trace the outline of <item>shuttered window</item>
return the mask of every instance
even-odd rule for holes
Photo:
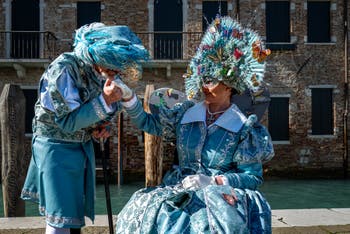
[[[35,58],[39,58],[40,38],[40,34],[37,32],[40,31],[40,5],[39,0],[11,0],[11,26],[12,31],[21,31],[19,32],[13,32],[11,35],[11,58],[27,58],[31,59]]]
[[[183,5],[181,0],[158,0],[154,2],[154,31],[156,32],[154,35],[154,59],[182,59],[183,53],[182,54],[183,44],[182,39],[183,23],[183,13],[182,11]]]
[[[307,28],[308,32],[307,39],[308,37],[308,42],[314,42],[318,43],[323,42],[330,42],[330,2],[328,1],[308,1],[307,6]]]
[[[268,112],[269,130],[271,137],[273,141],[288,141],[289,139],[289,98],[287,97],[271,97],[271,99]]]
[[[266,4],[266,42],[290,42],[290,1],[267,1]]]
[[[226,16],[227,14],[227,1],[203,1],[202,12],[203,15],[202,20],[202,28],[203,32],[205,32],[208,26],[215,18],[217,14],[221,14],[221,16]]]
[[[333,113],[332,102],[333,104],[332,91],[334,91],[330,88],[313,88],[312,91],[312,135],[328,135],[333,134]]]
[[[37,100],[38,95],[37,94],[37,89],[22,89],[26,101],[25,112],[25,133],[27,134],[31,134],[32,132],[32,122],[34,115],[34,107]]]
[[[101,3],[99,2],[77,2],[77,28],[78,28],[86,24],[92,23],[95,22],[100,22],[101,20]]]

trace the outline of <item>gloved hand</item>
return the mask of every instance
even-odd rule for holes
[[[196,190],[202,188],[204,188],[209,185],[214,185],[216,184],[215,179],[216,178],[212,176],[208,176],[201,174],[197,174],[195,175],[190,175],[186,177],[182,180],[182,184],[185,189]]]
[[[113,80],[113,81],[117,87],[118,86],[122,91],[122,99],[127,100],[131,99],[133,96],[133,92],[121,79],[117,78]]]

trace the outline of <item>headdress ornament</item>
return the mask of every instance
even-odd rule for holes
[[[107,26],[102,23],[93,23],[91,24],[85,25],[76,30],[75,40],[73,45],[75,54],[85,63],[92,65],[96,64],[105,68],[115,70],[123,70],[130,67],[137,67],[141,61],[148,59],[149,55],[148,52],[142,44],[140,39],[126,26]]]
[[[223,17],[217,16],[215,20],[210,24],[201,41],[196,53],[190,62],[185,75],[185,81],[186,95],[191,99],[197,97],[204,82],[222,82],[226,85],[233,88],[240,93],[243,93],[247,88],[253,91],[258,89],[263,79],[265,68],[265,59],[271,53],[269,49],[264,49],[261,39],[258,34],[250,29],[242,27],[238,22],[227,16]]]

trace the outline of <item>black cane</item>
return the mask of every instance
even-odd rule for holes
[[[103,173],[104,187],[105,187],[106,203],[107,209],[108,219],[110,234],[112,234],[114,233],[113,228],[113,224],[112,211],[110,197],[109,185],[107,169],[106,154],[105,155],[104,143],[103,138],[100,138],[100,148],[102,156]]]

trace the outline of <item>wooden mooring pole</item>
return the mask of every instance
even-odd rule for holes
[[[2,188],[3,194],[4,216],[7,217],[16,217],[25,216],[25,208],[24,201],[20,199],[21,190],[24,182],[29,161],[25,155],[24,151],[25,117],[25,98],[23,93],[19,86],[10,84],[6,84],[3,89],[0,99],[0,108],[1,112],[0,115],[1,123],[2,155]]]
[[[161,183],[162,177],[163,150],[163,146],[161,137],[156,136],[145,133],[144,137],[145,141],[145,169],[146,183],[146,187],[155,186]],[[154,85],[147,85],[146,88],[144,98],[144,110],[149,113],[150,111],[149,104],[148,106],[150,96],[154,90]]]
[[[123,112],[120,112],[118,116],[118,132],[117,137],[118,135],[118,149],[117,174],[117,184],[119,187],[122,183],[123,185],[123,154],[122,150],[123,140]]]

